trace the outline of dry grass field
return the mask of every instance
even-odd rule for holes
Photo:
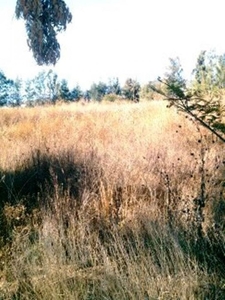
[[[0,110],[0,271],[0,299],[86,299],[146,300],[161,299],[225,299],[225,155],[224,146],[211,135],[188,118],[167,107],[163,100],[135,103],[76,104],[28,108],[13,108]]]

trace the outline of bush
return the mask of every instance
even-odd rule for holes
[[[110,102],[114,102],[119,99],[119,96],[114,94],[108,94],[104,96],[102,100],[103,101]]]

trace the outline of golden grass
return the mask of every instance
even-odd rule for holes
[[[31,108],[1,109],[0,114],[0,193],[2,201],[0,208],[0,248],[1,267],[0,280],[0,299],[224,299],[225,295],[224,287],[225,277],[221,263],[225,253],[224,242],[225,215],[224,206],[224,147],[203,129],[198,129],[194,123],[172,109],[168,109],[164,101],[133,103],[76,104]],[[200,222],[203,227],[203,236],[198,236],[198,206],[196,201],[201,197],[205,198],[204,219]]]

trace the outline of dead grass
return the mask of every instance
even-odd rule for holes
[[[224,237],[225,220],[224,179],[224,146],[202,129],[198,129],[195,124],[172,109],[168,109],[164,101],[133,103],[118,104],[112,103],[80,105],[80,104],[0,110],[0,135],[1,152],[0,163],[0,248],[1,267],[0,280],[0,299],[225,299],[225,277],[223,265],[225,256]],[[198,200],[201,196],[205,199],[203,227],[203,235],[199,236],[198,229],[199,223]]]

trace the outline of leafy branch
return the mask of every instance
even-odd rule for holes
[[[27,42],[30,49],[33,53],[33,55],[38,65],[47,65],[51,64],[55,65],[60,57],[60,45],[57,39],[57,33],[66,30],[67,26],[72,20],[72,15],[69,10],[66,4],[63,0],[44,0],[38,0],[34,1],[30,0],[25,1],[23,0],[17,0],[16,5],[15,14],[17,19],[24,19],[27,35]]]
[[[176,61],[171,60],[173,63],[172,67],[173,72],[171,74],[167,74],[166,79],[161,79],[159,76],[158,81],[166,88],[159,88],[154,85],[150,85],[152,90],[162,95],[165,99],[169,101],[169,107],[174,106],[180,111],[190,116],[198,122],[216,136],[221,141],[225,143],[225,122],[224,124],[225,116],[225,105],[222,104],[221,93],[213,94],[215,95],[210,97],[204,96],[199,91],[194,89],[188,88],[185,81],[181,76],[181,72],[182,70]],[[174,67],[176,64],[176,68]]]

